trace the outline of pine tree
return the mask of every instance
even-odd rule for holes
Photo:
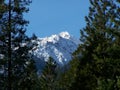
[[[81,36],[80,41],[81,39],[82,44],[80,44],[78,50],[74,53],[74,57],[79,57],[79,65],[77,69],[78,69],[75,80],[71,87],[73,88],[73,86],[77,90],[81,89],[82,90],[94,90],[98,89],[103,90],[119,90],[118,83],[118,79],[120,76],[120,65],[119,67],[120,61],[120,54],[119,56],[120,50],[120,14],[119,9],[120,11],[119,3],[114,0],[90,0],[91,5],[89,9],[90,11],[88,16],[86,18],[85,16],[86,22],[86,26],[85,28],[81,30]],[[107,85],[103,87],[106,89],[100,89],[101,85],[103,85],[103,82]]]
[[[76,75],[77,73],[77,69],[79,62],[79,60],[74,58],[74,59],[70,61],[71,62],[67,64],[61,68],[63,70],[59,70],[62,72],[59,73],[58,84],[59,90],[70,90],[71,89],[71,85],[74,81],[76,76],[78,75]]]
[[[44,68],[42,73],[40,77],[40,84],[41,90],[56,90],[57,86],[57,81],[56,83],[57,77],[57,70],[56,72],[57,65],[55,61],[50,57],[48,61],[46,63],[45,68]]]
[[[33,58],[30,52],[32,52],[33,46],[34,48],[34,43],[32,42],[32,38],[29,38],[25,33],[26,30],[25,25],[26,27],[28,23],[29,22],[24,19],[23,14],[29,11],[28,7],[27,6],[32,2],[29,0],[12,0],[6,1],[8,0],[2,0],[0,3],[0,56],[1,54],[0,61],[0,71],[1,69],[0,77],[0,81],[1,89],[6,90],[4,89],[11,90],[21,89],[24,90],[25,88],[29,89],[30,87],[30,85],[27,86],[23,85],[29,82],[33,82],[32,81],[31,75],[36,72],[34,63]],[[34,36],[33,38],[35,39]]]

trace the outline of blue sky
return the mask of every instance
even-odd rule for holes
[[[88,9],[90,5],[89,2],[89,0],[33,0],[33,1],[30,6],[30,10],[28,14],[25,15],[25,18],[30,21],[30,23],[27,28],[27,33],[30,37],[34,32],[38,37],[44,37],[49,36],[53,34],[57,34],[63,31],[67,31],[72,35],[76,37],[80,37],[80,29],[82,29],[85,25],[85,20],[84,18],[87,14],[88,16]]]

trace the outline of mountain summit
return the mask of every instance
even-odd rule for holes
[[[36,59],[36,62],[38,69],[41,64],[41,62],[46,61],[47,61],[49,57],[52,57],[59,65],[63,65],[67,63],[71,60],[72,56],[72,54],[77,48],[79,44],[79,40],[73,37],[67,32],[61,32],[60,34],[54,35],[49,36],[51,37],[39,38],[37,40],[37,44],[38,44],[37,48],[34,52],[34,56],[38,59]]]

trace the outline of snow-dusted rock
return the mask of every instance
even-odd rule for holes
[[[38,45],[36,50],[33,52],[35,53],[33,53],[36,58],[37,58],[36,63],[38,68],[39,68],[41,64],[41,60],[43,64],[44,62],[42,61],[47,61],[50,56],[60,65],[63,65],[67,63],[71,60],[72,56],[72,54],[77,48],[80,43],[79,40],[73,37],[67,32],[61,32],[61,33],[57,35],[53,35],[49,37],[42,38],[38,38],[36,42],[37,42]]]

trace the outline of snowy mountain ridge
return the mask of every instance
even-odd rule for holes
[[[37,44],[38,44],[37,48],[34,52],[34,56],[37,58],[36,62],[38,69],[41,62],[41,60],[46,61],[47,61],[49,57],[52,57],[59,65],[63,65],[67,63],[71,60],[72,56],[72,54],[77,48],[80,43],[79,40],[73,37],[67,32],[61,32],[60,34],[56,35],[51,35],[50,37],[40,38],[37,39]]]

